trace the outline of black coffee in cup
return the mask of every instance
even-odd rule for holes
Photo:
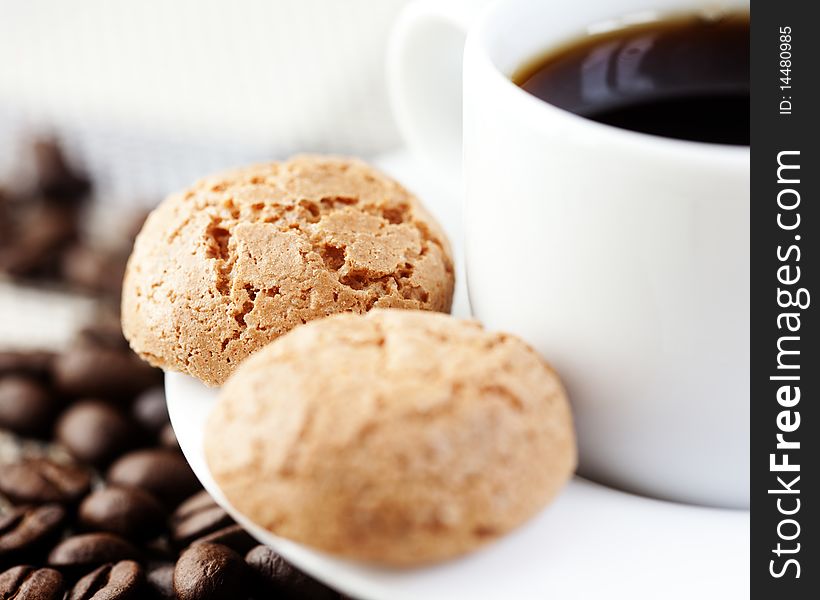
[[[718,16],[686,15],[626,26],[588,35],[551,51],[519,69],[512,78],[517,85],[542,100],[594,121],[630,130],[672,138],[705,142],[740,145],[749,145],[749,61],[750,57],[749,14],[738,12]]]

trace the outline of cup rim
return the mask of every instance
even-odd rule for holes
[[[563,121],[567,127],[571,128],[586,139],[595,139],[632,151],[642,151],[654,154],[672,155],[680,159],[748,165],[750,157],[750,145],[745,146],[672,138],[625,129],[592,120],[559,107],[534,96],[517,85],[500,68],[488,49],[487,37],[492,31],[493,25],[498,22],[497,17],[513,5],[521,5],[522,1],[499,0],[484,8],[475,26],[468,33],[465,45],[465,58],[470,54],[474,54],[484,68],[489,69],[492,79],[511,104],[513,112],[518,112],[528,119],[531,127],[542,127],[557,120]],[[562,40],[556,40],[554,45],[559,45]],[[627,17],[631,11],[624,11]]]

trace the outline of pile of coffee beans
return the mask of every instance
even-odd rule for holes
[[[19,280],[58,283],[78,291],[115,297],[119,296],[125,265],[133,239],[145,215],[141,212],[122,216],[127,223],[122,241],[112,247],[92,243],[84,223],[87,219],[93,185],[89,177],[71,165],[57,141],[51,138],[31,139],[24,162],[35,173],[31,185],[16,186],[16,182],[6,182],[5,189],[0,189],[0,273]]]
[[[56,142],[42,140],[34,144],[37,184],[32,194],[11,196],[0,191],[0,271],[20,281],[45,281],[95,294],[101,309],[96,323],[80,332],[72,345],[60,352],[0,350],[0,600],[231,599],[278,599],[341,600],[341,595],[294,568],[268,547],[261,546],[204,492],[179,449],[167,412],[160,371],[150,367],[131,352],[121,332],[115,302],[131,240],[113,254],[100,254],[83,240],[80,221],[92,185],[87,177],[71,169]]]
[[[84,330],[65,352],[0,352],[0,598],[121,599],[293,598],[338,600],[342,596],[295,569],[269,548],[261,546],[203,491],[180,451],[168,419],[160,374],[132,354],[114,324]]]

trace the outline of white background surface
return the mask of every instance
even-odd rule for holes
[[[393,20],[407,0],[125,0],[74,0],[67,2],[48,0],[0,0],[0,105],[23,111],[27,117],[47,123],[92,120],[111,126],[117,124],[139,132],[161,132],[166,138],[182,137],[201,140],[240,140],[247,146],[260,146],[278,151],[324,149],[368,154],[399,143],[391,118],[384,81],[384,50]]]

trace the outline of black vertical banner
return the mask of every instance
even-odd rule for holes
[[[817,530],[820,448],[820,410],[820,366],[816,350],[820,337],[816,305],[820,302],[818,244],[820,236],[820,126],[820,86],[820,24],[810,13],[817,14],[816,3],[803,0],[758,0],[752,5],[751,138],[751,384],[752,432],[751,465],[752,474],[751,589],[753,598],[820,599],[820,534]]]

